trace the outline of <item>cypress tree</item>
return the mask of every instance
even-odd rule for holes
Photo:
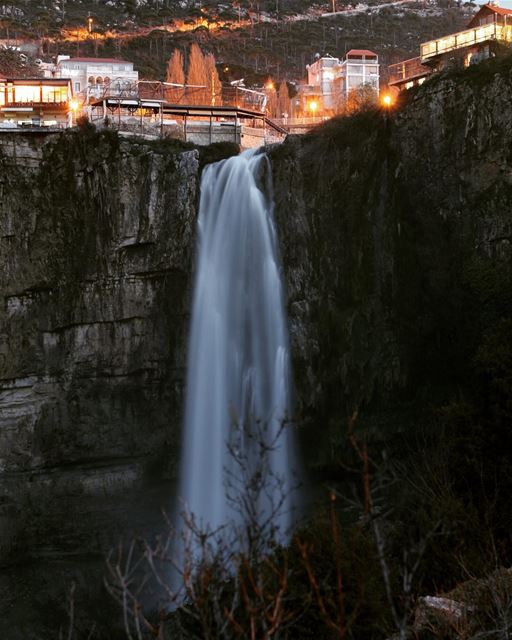
[[[222,104],[222,99],[221,92],[222,88],[220,79],[217,70],[214,54],[208,54],[205,58],[205,65],[208,81],[209,104],[214,105],[218,105]]]
[[[185,77],[183,59],[183,53],[178,49],[174,49],[174,50],[167,66],[167,74],[166,78],[167,82],[184,85],[185,83]],[[184,96],[185,90],[178,87],[169,87],[166,92],[168,100],[173,103],[180,103]]]
[[[205,59],[199,46],[194,42],[191,46],[187,74],[187,85],[196,85],[196,87],[191,87],[187,89],[187,102],[191,104],[210,104],[210,101],[208,76],[206,68]]]

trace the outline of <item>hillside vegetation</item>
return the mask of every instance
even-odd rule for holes
[[[248,84],[260,82],[270,75],[276,79],[299,80],[305,75],[305,67],[317,53],[339,55],[354,47],[371,48],[379,54],[384,71],[388,63],[416,55],[421,41],[464,28],[472,9],[417,5],[385,8],[379,11],[364,10],[359,13],[321,19],[320,12],[330,10],[331,4],[315,5],[299,0],[276,0],[235,4],[212,2],[199,5],[187,0],[177,3],[163,0],[131,1],[126,0],[88,1],[33,2],[18,0],[0,8],[0,38],[31,38],[40,41],[41,56],[50,58],[58,53],[81,55],[120,56],[134,62],[144,78],[163,79],[167,62],[174,48],[180,48],[185,52],[191,41],[199,42],[205,51],[214,53],[222,68],[228,66],[223,79],[230,80],[244,77]],[[86,30],[88,14],[93,18],[92,34]]]

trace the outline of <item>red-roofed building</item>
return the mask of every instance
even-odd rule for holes
[[[377,54],[369,50],[363,49],[352,49],[346,53],[346,59],[364,59],[374,61],[374,62],[378,60]]]
[[[508,24],[512,26],[512,10],[500,7],[496,4],[490,3],[481,7],[468,24],[468,28],[472,28],[494,23],[506,25]]]
[[[424,81],[426,77],[432,73],[454,65],[468,66],[498,54],[504,45],[509,47],[512,42],[512,10],[499,7],[496,3],[490,3],[482,6],[472,18],[465,30],[420,44],[420,56],[406,61],[390,65],[389,70],[389,84],[400,89],[407,89]]]

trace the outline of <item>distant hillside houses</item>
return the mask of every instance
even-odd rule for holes
[[[11,4],[6,5],[5,3],[0,6],[0,16],[22,18],[24,14],[23,10]]]
[[[423,82],[429,75],[455,65],[467,67],[480,61],[498,55],[504,46],[508,48],[512,43],[512,10],[503,8],[493,1],[481,7],[468,23],[467,29],[420,44],[420,56],[391,65],[389,69],[389,84],[396,87],[400,90],[408,89]]]
[[[316,116],[314,115],[330,116],[340,112],[346,107],[351,95],[355,92],[365,91],[369,98],[377,99],[379,94],[379,62],[378,55],[372,51],[365,49],[352,49],[341,59],[327,54],[321,57],[317,56],[314,62],[306,67],[308,74],[308,83],[300,86],[298,95],[299,109],[305,115]]]

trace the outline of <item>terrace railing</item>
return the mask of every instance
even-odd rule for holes
[[[220,95],[211,95],[206,86],[190,85],[186,86],[156,81],[146,81],[130,82],[113,80],[109,84],[95,85],[87,88],[87,98],[101,100],[109,98],[130,99],[153,100],[176,104],[184,104],[226,106],[234,106],[264,113],[267,100],[267,94],[242,87],[223,86]]]
[[[420,47],[421,58],[421,62],[425,62],[434,57],[440,54],[447,53],[458,49],[492,40],[506,42],[512,42],[512,26],[491,23],[486,25],[480,26],[423,43]]]
[[[420,56],[394,64],[388,66],[388,70],[389,76],[388,83],[392,85],[405,83],[419,78],[424,77],[431,73],[430,68],[422,64]]]
[[[38,110],[43,109],[47,110],[50,109],[56,111],[67,111],[69,108],[69,103],[66,101],[54,101],[50,100],[42,101],[34,101],[25,100],[21,101],[8,101],[4,104],[3,102],[0,106],[3,110],[29,108]]]

